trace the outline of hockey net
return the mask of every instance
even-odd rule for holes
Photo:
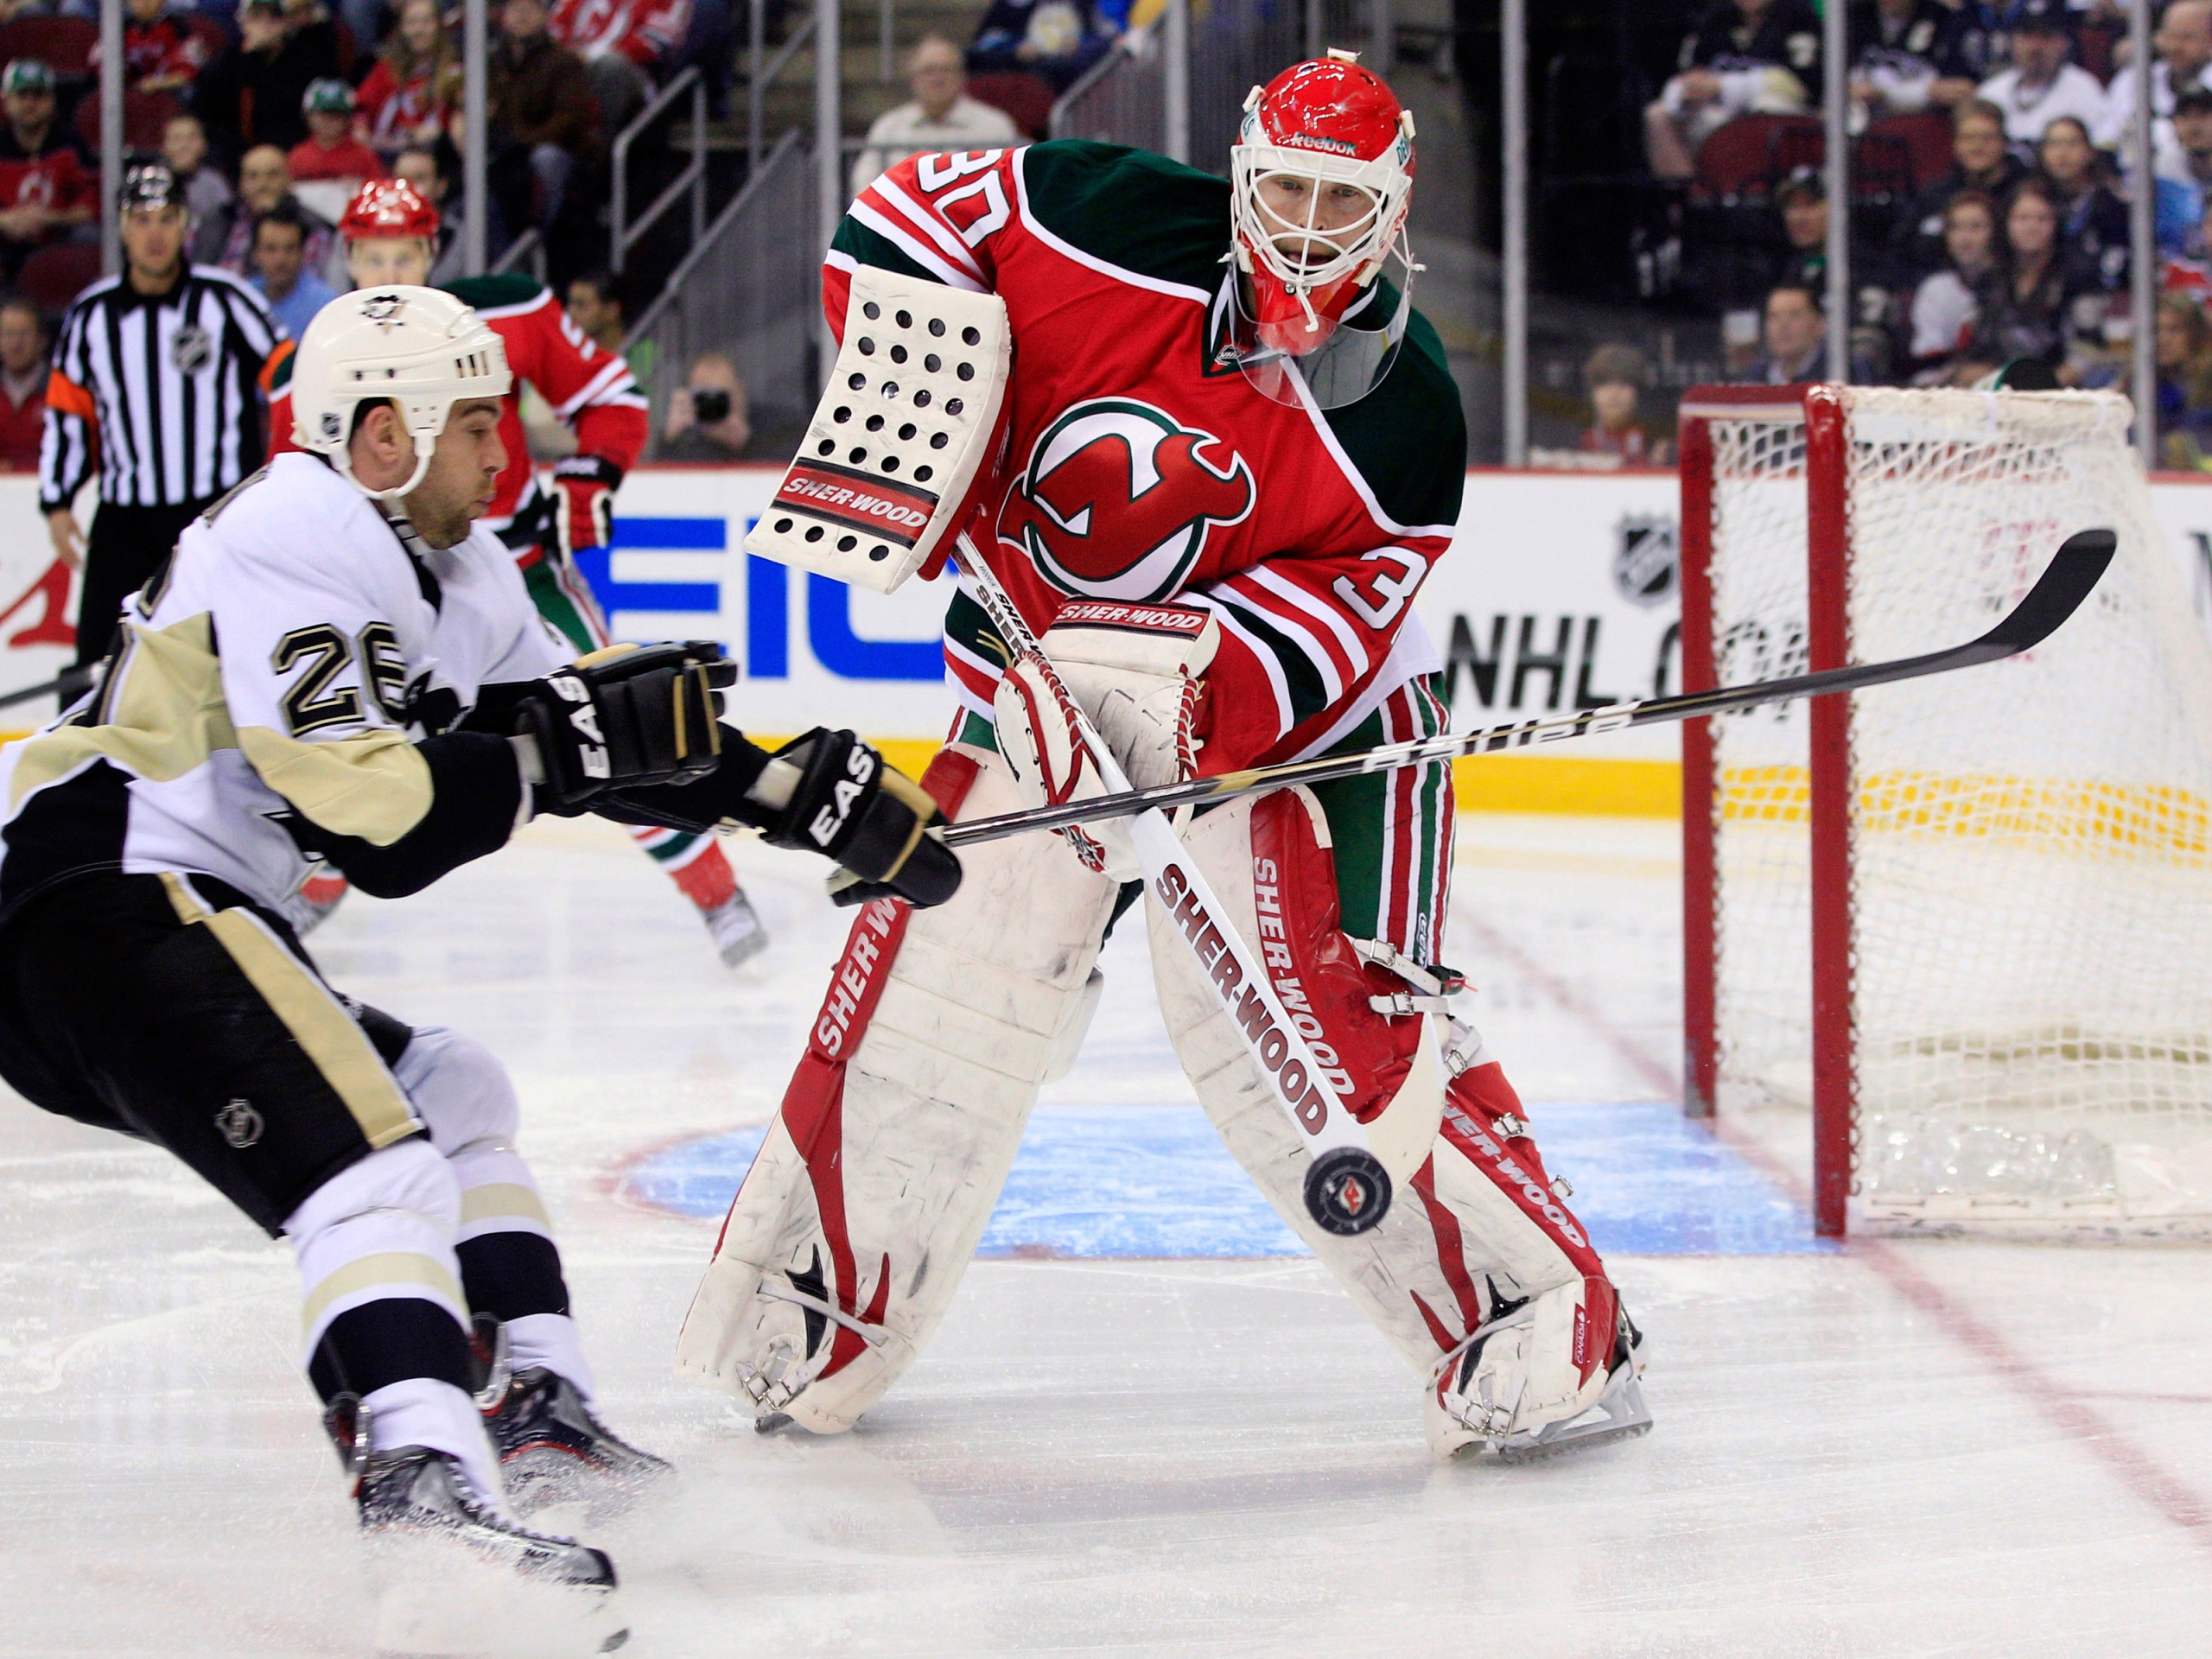
[[[2212,1235],[2212,653],[2158,526],[2116,396],[1829,388],[1694,391],[1683,404],[1683,668],[1686,690],[1911,655],[1974,638],[2017,602],[2068,534],[2101,525],[2118,532],[2118,556],[2089,602],[2047,643],[2012,660],[1862,693],[1696,721],[1685,734],[1686,1017],[1692,1109],[1811,1108],[1816,1216],[1821,1230],[1967,1230],[2077,1237]]]

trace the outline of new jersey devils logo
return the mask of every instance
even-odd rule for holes
[[[1250,512],[1256,495],[1252,476],[1244,461],[1211,432],[1185,428],[1159,408],[1132,398],[1104,398],[1083,402],[1065,411],[1040,436],[1002,512],[1000,534],[1027,552],[1047,580],[1072,594],[1135,602],[1156,601],[1177,592],[1202,552],[1211,527],[1237,524]]]

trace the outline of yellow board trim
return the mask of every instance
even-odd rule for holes
[[[335,1301],[359,1292],[395,1285],[417,1286],[429,1289],[463,1319],[468,1306],[453,1274],[437,1260],[414,1252],[385,1252],[355,1258],[325,1275],[307,1295],[302,1312],[302,1335],[312,1337],[322,1316]]]
[[[420,1131],[423,1125],[362,1029],[324,986],[248,911],[238,908],[211,912],[198,902],[178,875],[165,873],[161,878],[181,920],[207,926],[347,1108],[372,1149],[381,1149]]]
[[[1599,816],[1677,819],[1681,812],[1681,769],[1675,761],[1500,755],[1462,758],[1454,763],[1454,791],[1459,811]]]
[[[2198,862],[2212,857],[2212,801],[2185,789],[2164,785],[2119,784],[2092,779],[2018,778],[1999,774],[1900,770],[1867,774],[1859,782],[1857,805],[1859,834],[1961,837],[2039,845],[2055,851],[2069,848],[2156,855]],[[1729,823],[1802,825],[1809,822],[1809,772],[1801,766],[1726,769],[1722,775],[1722,813]]]
[[[534,1221],[550,1230],[552,1224],[540,1195],[532,1189],[518,1183],[489,1183],[462,1189],[461,1217],[462,1225],[494,1219],[519,1218]]]
[[[1455,763],[1455,790],[1459,811],[1605,816],[1676,819],[1680,817],[1681,767],[1675,761],[1611,759],[1569,759],[1503,754],[1463,759]],[[933,739],[868,738],[887,761],[911,778],[919,779],[943,744]],[[749,741],[772,749],[787,739],[748,734]]]

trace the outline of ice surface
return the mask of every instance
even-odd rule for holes
[[[1803,1169],[1802,1119],[1749,1119],[1717,1142],[1661,1108],[1679,1048],[1674,836],[1663,824],[1466,819],[1449,955],[1481,988],[1472,1014],[1529,1098],[1532,1119],[1651,1336],[1650,1438],[1525,1470],[1433,1465],[1421,1442],[1414,1380],[1313,1264],[1289,1250],[1206,1139],[1152,1011],[1139,929],[1115,941],[1089,1053],[1046,1099],[995,1234],[1009,1254],[978,1262],[929,1352],[852,1436],[756,1438],[730,1402],[670,1376],[671,1342],[747,1139],[774,1107],[845,919],[820,900],[817,868],[746,842],[736,856],[778,940],[757,982],[732,977],[664,880],[613,830],[556,823],[414,901],[351,900],[313,944],[335,983],[406,1019],[469,1029],[510,1064],[613,1421],[683,1468],[677,1493],[599,1535],[623,1570],[635,1653],[651,1656],[1304,1655],[1426,1652],[1555,1656],[2202,1655],[2212,1616],[2212,1258],[2200,1249],[2091,1249],[1919,1242],[1813,1251],[1788,1168]],[[336,1472],[296,1370],[296,1294],[288,1256],[158,1154],[11,1105],[0,1124],[0,1655],[355,1655],[367,1651],[369,1601]]]

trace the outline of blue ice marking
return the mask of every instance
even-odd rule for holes
[[[1306,1248],[1259,1196],[1196,1106],[1039,1108],[979,1248],[984,1256],[1251,1258],[1306,1255]],[[1575,1186],[1572,1205],[1601,1252],[1627,1255],[1777,1255],[1819,1252],[1834,1247],[1813,1236],[1809,1217],[1751,1165],[1669,1103],[1540,1103],[1529,1113],[1549,1169]],[[766,1126],[753,1126],[669,1147],[634,1165],[624,1182],[632,1197],[682,1215],[720,1220],[762,1141]]]

